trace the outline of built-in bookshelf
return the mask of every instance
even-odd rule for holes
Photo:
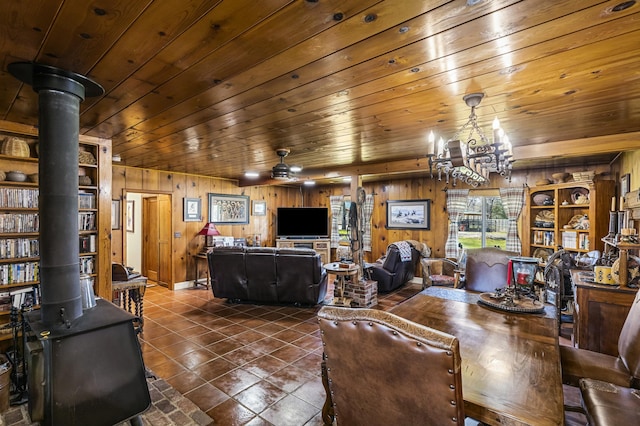
[[[38,171],[37,128],[0,120],[0,148],[5,137],[20,137],[29,145],[29,157],[0,154],[0,177],[4,174],[5,179],[0,181],[0,326],[7,320],[8,310],[3,308],[26,302],[39,304],[39,272],[40,258],[39,235],[40,229],[38,207]],[[110,140],[81,136],[79,141],[78,190],[79,267],[81,275],[90,275],[94,283],[94,291],[99,296],[111,301],[111,248],[110,244],[111,222],[111,147]],[[7,173],[18,171],[17,180],[16,175]]]
[[[606,180],[596,181],[583,181],[560,183],[528,188],[527,201],[523,216],[523,252],[524,256],[546,257],[561,248],[577,254],[585,253],[593,250],[603,250],[603,244],[601,238],[607,234],[609,217],[608,212],[614,192],[615,182]]]

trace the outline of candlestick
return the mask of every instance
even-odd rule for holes
[[[510,260],[508,261],[507,278],[507,287],[510,287],[511,285],[512,278],[513,264],[512,260]]]

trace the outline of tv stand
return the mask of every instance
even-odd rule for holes
[[[311,248],[321,255],[321,260],[323,265],[330,262],[330,238],[324,238],[292,239],[285,239],[281,238],[276,240],[276,247],[281,248]]]

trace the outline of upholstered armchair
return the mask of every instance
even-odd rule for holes
[[[458,287],[460,283],[461,271],[457,262],[446,258],[424,258],[420,261],[422,268],[423,289],[433,285],[437,286]]]
[[[412,322],[387,312],[378,310],[344,308],[325,306],[318,313],[319,324],[324,351],[323,370],[323,383],[327,392],[327,401],[323,410],[323,420],[325,424],[332,424],[334,414],[339,425],[463,425],[465,420],[459,343],[456,337]]]
[[[421,255],[419,251],[410,243],[403,241],[394,243],[389,245],[385,257],[379,262],[366,265],[371,278],[378,283],[378,292],[389,292],[403,285],[414,278],[418,261]]]
[[[510,257],[514,257],[520,255],[516,252],[508,251],[492,247],[484,247],[486,248],[468,249],[467,254],[466,266],[464,270],[465,280],[465,286],[467,290],[482,292],[491,292],[498,288],[506,286],[507,282],[508,263]]]

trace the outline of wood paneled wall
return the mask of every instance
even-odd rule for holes
[[[113,189],[113,199],[124,199],[126,192],[163,193],[171,194],[172,200],[172,260],[173,279],[172,284],[194,279],[194,265],[192,256],[203,248],[204,238],[197,235],[207,221],[208,215],[208,193],[248,195],[251,200],[263,200],[267,202],[267,216],[250,216],[250,222],[246,225],[221,225],[217,226],[222,235],[238,237],[259,234],[264,245],[275,246],[275,212],[277,206],[302,206],[302,196],[298,187],[239,187],[232,181],[201,176],[114,165],[112,185]],[[185,197],[202,199],[202,220],[197,222],[183,222],[183,205]],[[123,235],[124,229],[112,230],[112,262],[123,262],[124,258]]]
[[[113,165],[113,199],[122,199],[126,191],[171,193],[172,197],[173,219],[173,284],[194,279],[192,255],[197,253],[203,246],[203,238],[196,235],[207,220],[208,214],[207,193],[247,195],[253,200],[263,200],[267,202],[267,216],[251,216],[249,225],[222,225],[217,227],[223,235],[242,237],[253,234],[260,234],[263,245],[275,246],[275,213],[278,206],[300,207],[307,206],[329,206],[329,195],[350,195],[350,185],[331,185],[312,187],[272,186],[239,187],[232,181],[201,176]],[[433,257],[443,257],[448,230],[448,217],[446,211],[446,189],[453,187],[430,177],[409,178],[363,183],[366,194],[374,193],[374,210],[372,218],[372,253],[365,253],[365,261],[373,261],[385,253],[387,245],[395,241],[410,239],[423,242],[431,246]],[[410,200],[415,199],[431,199],[431,230],[386,230],[386,200]],[[584,166],[573,170],[549,167],[545,169],[514,172],[511,184],[498,175],[492,177],[489,187],[535,185],[541,178],[549,178],[556,172],[584,170]],[[183,222],[183,197],[202,198],[202,218],[201,222]],[[112,231],[112,261],[123,261],[122,229]],[[618,172],[613,165],[603,164],[588,167],[604,179],[614,179]]]

